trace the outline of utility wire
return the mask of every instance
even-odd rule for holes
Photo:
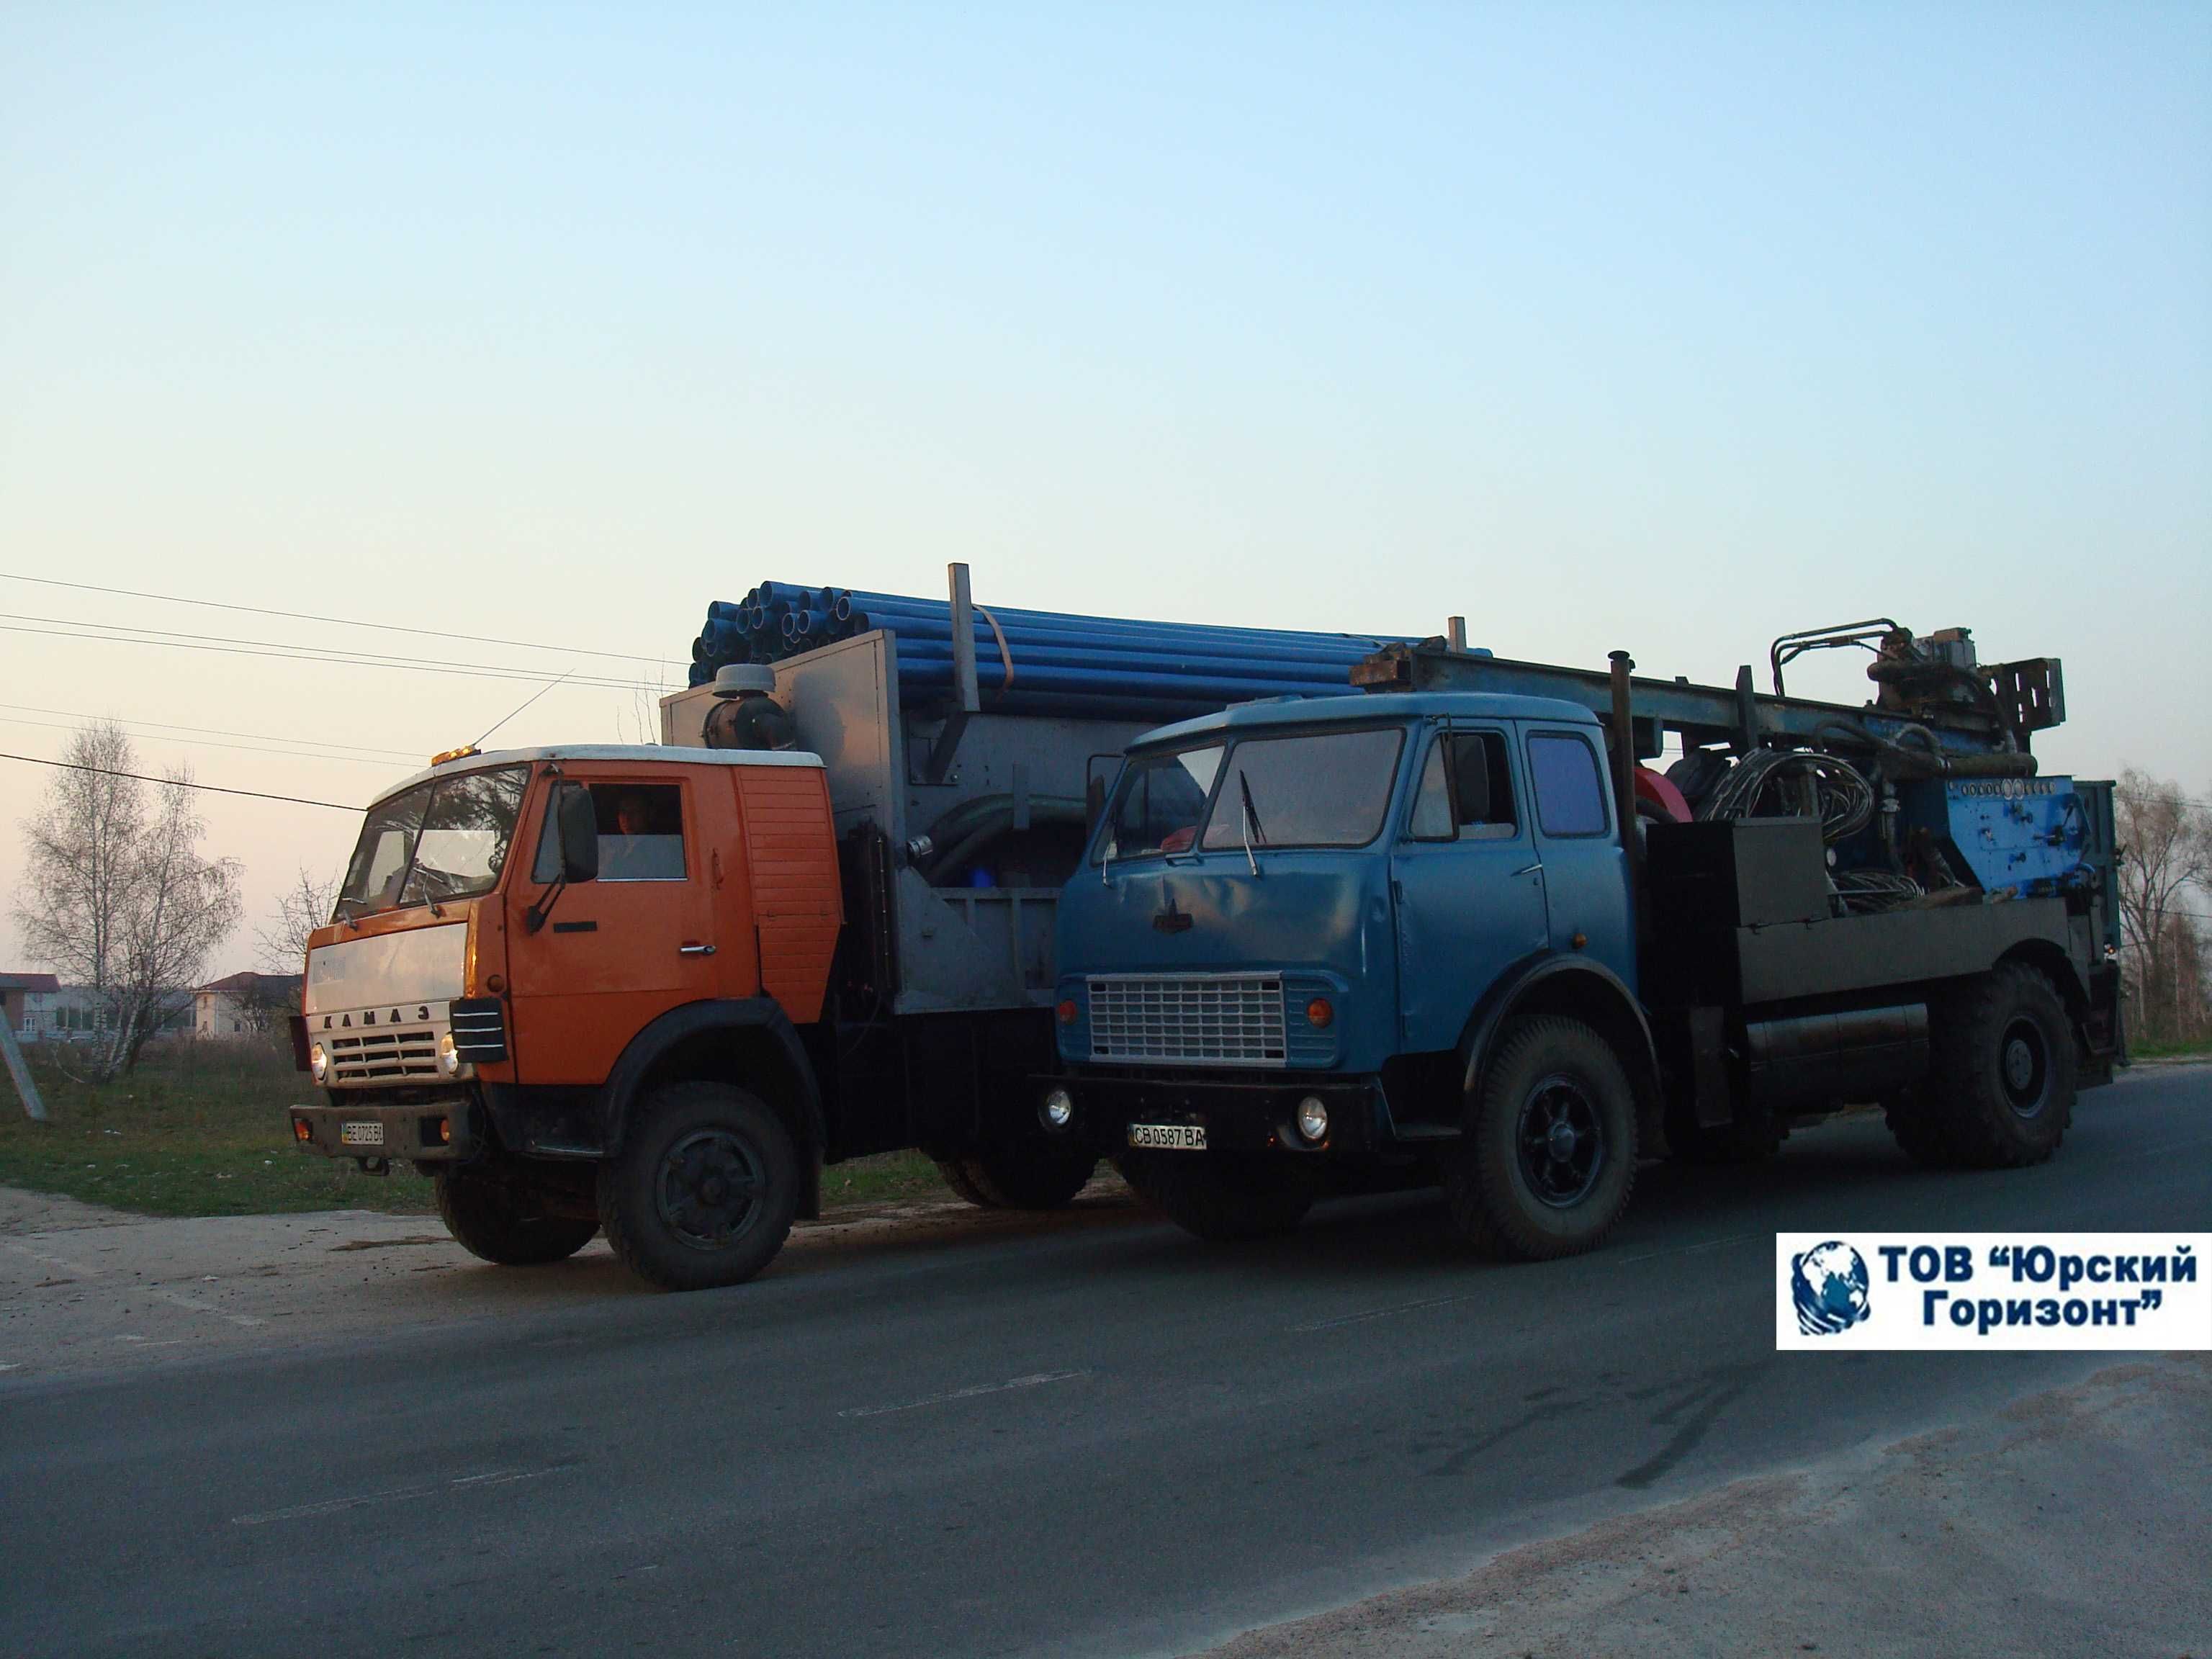
[[[14,621],[0,621],[0,631],[109,643],[125,643],[284,660],[380,668],[515,681],[555,683],[558,677],[532,670],[440,663],[428,659],[378,657],[363,653],[318,653],[310,648],[273,648],[243,643],[199,643],[216,636],[123,637],[113,630],[69,631],[58,628],[27,626]],[[572,677],[568,684],[630,691],[658,689],[642,681],[598,677]],[[69,627],[81,630],[91,625],[72,622]]]
[[[356,754],[404,760],[416,759],[417,750],[398,750],[331,741],[222,728],[207,728],[133,718],[124,720],[114,716],[37,706],[0,702],[0,708],[21,713],[53,715],[73,720],[100,722],[112,720],[129,728],[141,728],[147,732],[181,732],[198,735],[235,738],[301,746],[320,744],[322,749],[350,750]],[[343,758],[339,756],[327,754],[326,758]]]
[[[119,729],[149,744],[162,744],[196,750],[213,749],[287,758],[300,758],[377,767],[391,772],[399,757],[388,759],[366,755],[334,754],[295,748],[276,748],[261,744],[220,742],[204,738],[187,739],[166,736],[157,732],[140,731],[121,722],[112,722]],[[71,732],[82,729],[79,724],[0,715],[0,724]]]
[[[638,654],[554,646],[541,642],[477,635],[356,619],[325,617],[275,609],[0,572],[3,580],[115,596],[128,597],[333,625],[355,627],[517,648],[557,651],[571,656],[586,655],[669,665],[672,659]]]
[[[198,791],[325,808],[356,814],[365,810],[360,806],[278,794],[202,784],[185,780],[172,779],[83,765],[79,763],[0,752],[0,759],[148,782],[158,785],[179,787]]]

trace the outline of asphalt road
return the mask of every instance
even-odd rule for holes
[[[624,1296],[162,1370],[0,1382],[0,1650],[13,1654],[463,1654],[592,1651],[803,1655],[1178,1652],[1397,1585],[1462,1571],[1491,1550],[1962,1417],[2087,1375],[2111,1355],[1777,1355],[1771,1338],[1771,1235],[1778,1229],[2202,1229],[2212,1224],[2212,1071],[2142,1073],[2085,1097],[2059,1159],[2033,1171],[1939,1177],[1911,1169],[1866,1116],[1805,1133],[1756,1176],[1648,1167],[1628,1219],[1605,1253],[1542,1268],[1494,1268],[1453,1255],[1433,1200],[1369,1200],[1322,1208],[1292,1240],[1212,1249],[1133,1213],[857,1251],[720,1294]]]

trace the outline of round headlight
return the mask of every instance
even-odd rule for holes
[[[441,1070],[449,1077],[457,1076],[461,1066],[453,1036],[449,1032],[441,1034],[437,1046],[438,1061]]]
[[[1323,1102],[1316,1097],[1308,1096],[1297,1103],[1297,1126],[1299,1133],[1309,1143],[1318,1144],[1327,1137],[1329,1121],[1328,1110]]]
[[[1042,1121],[1049,1130],[1065,1130],[1072,1121],[1074,1112],[1074,1103],[1071,1095],[1066,1089],[1055,1087],[1047,1093],[1041,1103],[1040,1112]]]
[[[316,1042],[311,1046],[309,1053],[309,1069],[313,1081],[319,1085],[325,1080],[330,1066],[329,1057],[322,1044]]]

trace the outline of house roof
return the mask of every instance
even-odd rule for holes
[[[236,973],[198,988],[203,994],[256,994],[265,991],[283,990],[297,991],[301,984],[301,975],[270,975],[247,970]]]
[[[0,973],[0,991],[52,992],[60,989],[58,976],[51,973]]]

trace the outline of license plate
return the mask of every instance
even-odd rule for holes
[[[1176,1124],[1133,1124],[1128,1127],[1128,1145],[1136,1147],[1204,1152],[1206,1148],[1206,1131],[1203,1126]]]
[[[384,1126],[379,1121],[350,1121],[343,1123],[341,1132],[342,1143],[349,1146],[380,1146],[384,1145]]]

